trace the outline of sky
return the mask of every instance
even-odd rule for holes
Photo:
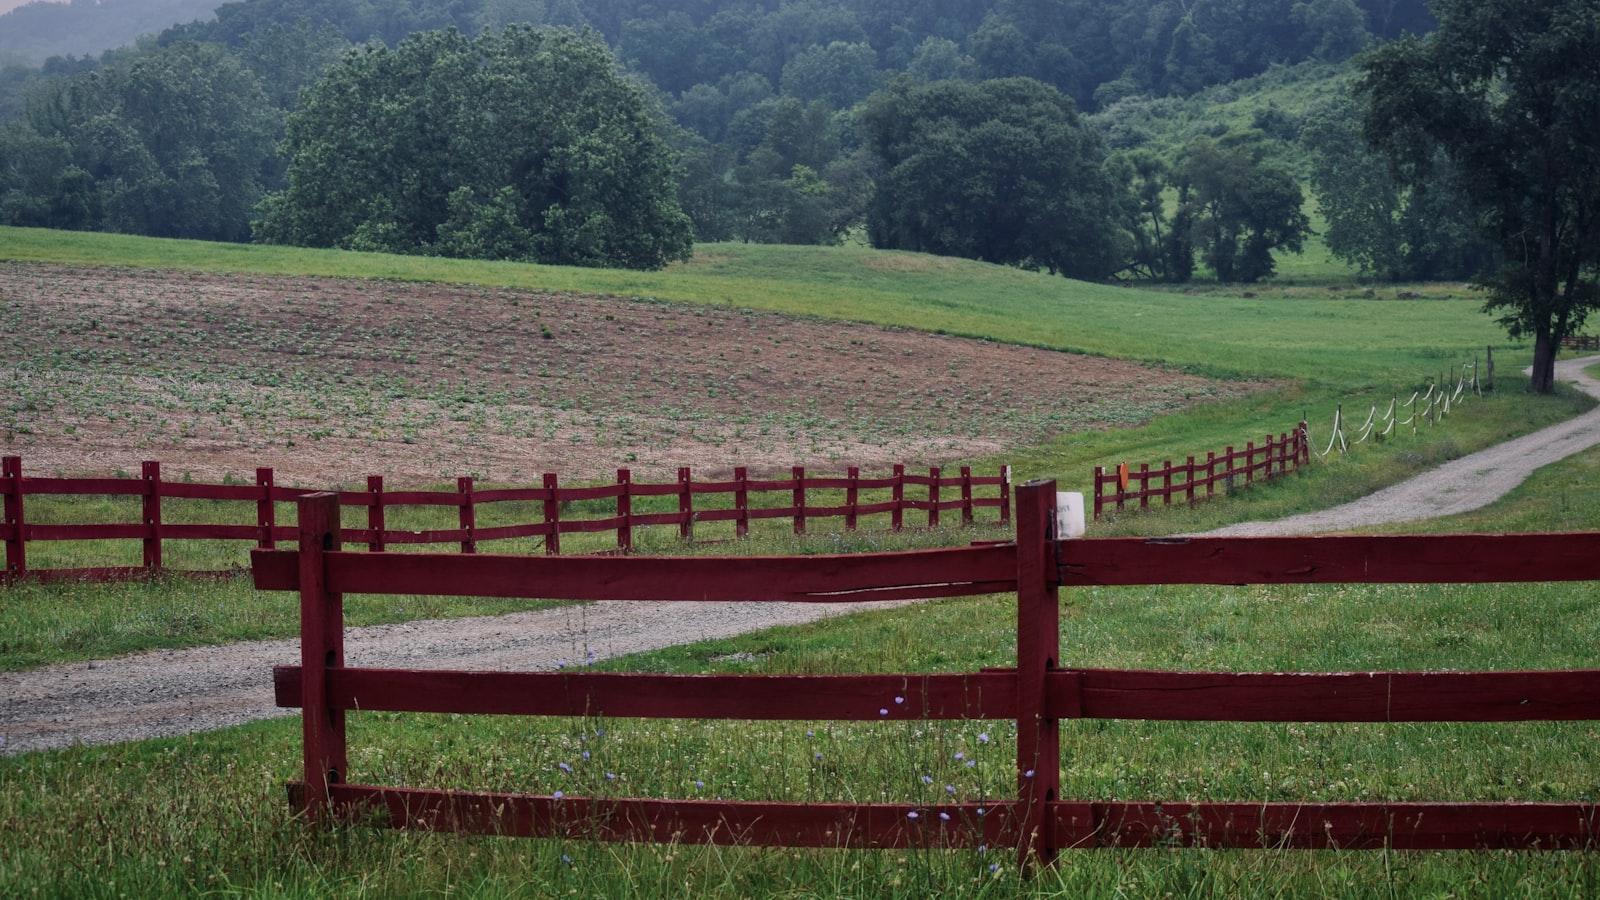
[[[0,14],[3,14],[32,0],[0,0]]]

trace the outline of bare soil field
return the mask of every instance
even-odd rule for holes
[[[224,276],[149,270],[0,263],[0,332],[8,394],[0,411],[0,447],[40,474],[133,471],[139,459],[162,459],[170,477],[248,477],[255,465],[274,465],[283,483],[348,482],[374,471],[412,482],[469,474],[491,481],[528,481],[544,471],[597,478],[624,464],[649,477],[689,464],[714,476],[743,461],[759,472],[789,465],[932,463],[1000,451],[1072,430],[1134,424],[1187,405],[1242,394],[1265,385],[1225,382],[1113,360],[879,327],[802,319],[737,309],[448,285],[298,277]]]

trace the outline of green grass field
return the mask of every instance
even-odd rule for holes
[[[1088,851],[1024,883],[1004,855],[961,852],[859,853],[614,845],[400,834],[352,827],[315,835],[288,814],[280,784],[298,769],[299,722],[286,718],[186,738],[0,757],[0,880],[9,895],[534,896],[1320,895],[1349,897],[1591,895],[1600,890],[1600,863],[1584,854],[1176,851]],[[1215,287],[1188,294],[1093,286],[959,261],[852,249],[706,246],[692,263],[652,275],[0,229],[0,258],[247,272],[321,273],[633,294],[915,327],[1140,359],[1225,377],[1275,380],[1270,390],[1130,428],[1071,435],[1010,453],[1020,476],[1060,474],[1064,487],[1082,486],[1093,463],[1159,461],[1286,429],[1306,411],[1317,442],[1335,402],[1363,410],[1504,339],[1458,288],[1433,288],[1432,299],[1401,301],[1299,285],[1248,299]],[[847,724],[535,720],[370,714],[352,716],[352,778],[415,785],[643,796],[863,800],[996,796],[1011,791],[1010,723]],[[1095,589],[1064,591],[1063,662],[1067,665],[1249,670],[1489,669],[1590,667],[1600,624],[1593,585]],[[1065,726],[1064,796],[1095,799],[1376,800],[1435,799],[1593,800],[1600,796],[1600,746],[1593,723],[1490,725],[1261,725],[1093,722]],[[1009,663],[1015,650],[1012,597],[937,602],[611,660],[605,669],[678,672],[956,671]],[[148,646],[179,646],[292,631],[293,609],[234,584],[200,585],[167,580],[127,588],[11,587],[0,593],[0,649],[24,665]],[[1589,408],[1584,397],[1527,398],[1515,375],[1522,352],[1501,354],[1501,391],[1464,407],[1436,431],[1360,450],[1298,476],[1193,511],[1124,516],[1098,533],[1165,533],[1314,508],[1361,494],[1442,460]],[[1504,500],[1453,525],[1476,530],[1593,526],[1600,517],[1600,455],[1592,452],[1545,470]],[[901,536],[816,534],[798,542],[775,533],[696,552],[829,552],[963,541],[989,534],[955,531]],[[474,602],[368,597],[351,607],[352,623],[472,613]],[[83,564],[106,547],[60,547],[62,564]],[[118,516],[118,509],[59,507],[52,514]],[[197,565],[234,551],[196,547]],[[1572,497],[1570,511],[1550,512],[1558,496]]]

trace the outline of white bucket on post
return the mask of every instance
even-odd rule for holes
[[[1081,538],[1086,532],[1084,509],[1084,494],[1077,492],[1056,492],[1056,534],[1059,539]]]

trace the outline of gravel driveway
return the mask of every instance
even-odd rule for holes
[[[148,652],[101,661],[66,664],[0,675],[0,753],[11,754],[70,745],[111,743],[209,730],[295,712],[273,706],[271,667],[299,663],[298,639],[246,642],[179,650]],[[562,606],[548,610],[489,617],[421,621],[346,629],[346,658],[349,665],[416,668],[538,671],[697,641],[900,605],[895,602],[843,604],[620,601]]]

